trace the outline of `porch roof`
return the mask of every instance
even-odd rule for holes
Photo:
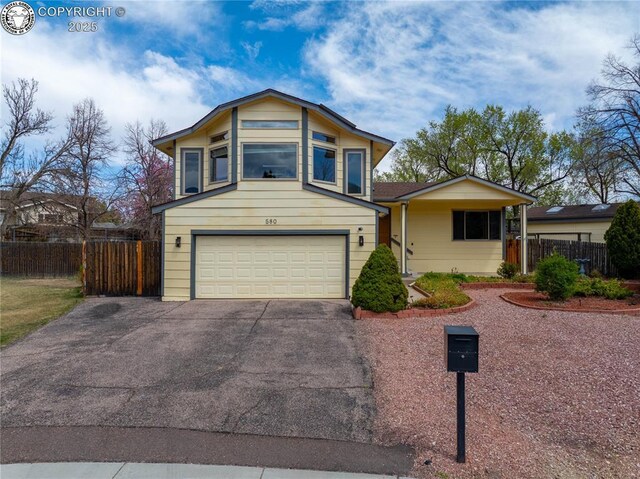
[[[450,200],[475,200],[474,196],[469,196],[468,193],[459,197],[441,197],[432,193],[454,186],[466,181],[472,183],[478,187],[493,190],[501,198],[491,198],[490,200],[508,200],[514,204],[520,204],[524,203],[529,204],[536,200],[536,197],[498,184],[487,180],[470,175],[465,175],[441,182],[380,182],[374,183],[374,187],[373,198],[375,202],[386,203],[393,203],[406,202],[414,198],[419,199]],[[479,198],[489,200],[488,198]]]

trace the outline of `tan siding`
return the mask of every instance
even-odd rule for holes
[[[503,191],[468,180],[464,180],[446,187],[440,188],[420,196],[422,198],[432,200],[480,200],[507,201],[511,200],[519,203],[523,201],[522,199]]]
[[[302,142],[301,138],[302,114],[301,108],[276,99],[264,99],[238,107],[238,139],[237,143],[238,181],[242,184],[242,151],[244,143],[280,142],[296,144],[298,149],[298,181],[302,180]],[[365,195],[357,197],[370,201],[370,175],[371,171],[370,144],[369,140],[346,132],[316,113],[311,111],[309,115],[308,134],[308,181],[313,182],[313,145],[336,149],[336,184],[316,182],[322,188],[343,193],[344,148],[355,149],[362,149],[366,150],[365,178],[366,186]],[[209,183],[209,153],[211,146],[209,142],[211,135],[232,130],[231,113],[226,112],[200,132],[178,140],[176,147],[176,176],[175,180],[176,198],[181,198],[181,148],[198,147],[204,149],[203,168],[203,187],[204,191],[221,187],[229,182]],[[255,129],[242,127],[242,120],[298,120],[298,129]],[[336,136],[336,145],[312,140],[313,130]],[[275,183],[281,184],[289,180],[275,181]],[[232,142],[231,137],[227,143],[230,149]],[[226,144],[222,142],[214,146],[218,147]],[[233,165],[229,165],[230,176]]]
[[[501,240],[473,241],[452,241],[452,205],[443,202],[411,201],[408,208],[407,246],[415,253],[408,256],[408,269],[414,273],[422,273],[430,271],[439,272],[448,272],[455,271],[467,273],[494,274],[502,261],[502,244]],[[392,236],[400,241],[400,206],[394,206],[392,210]],[[480,209],[484,208],[491,209],[496,207],[480,202],[466,202],[456,201],[456,208]],[[401,253],[399,247],[394,246],[394,252],[397,256]]]
[[[189,300],[190,290],[190,271],[191,230],[198,229],[290,230],[297,229],[313,230],[328,229],[346,229],[350,231],[350,288],[355,281],[374,246],[375,238],[375,212],[369,208],[358,207],[348,203],[302,190],[297,182],[297,190],[290,186],[283,192],[276,191],[283,182],[244,182],[242,189],[167,210],[165,214],[166,235],[165,240],[165,281],[164,300]],[[278,222],[276,226],[265,225],[265,218],[275,218]],[[361,233],[366,241],[363,247],[358,246],[358,237]],[[181,248],[175,246],[175,236],[181,236]],[[363,228],[362,233],[358,232],[358,226]],[[285,193],[286,197],[277,197]]]
[[[589,222],[585,221],[583,222],[531,223],[530,221],[527,226],[528,235],[539,234],[541,238],[549,239],[574,240],[578,239],[577,233],[590,233],[590,238],[582,234],[582,241],[600,242],[604,242],[604,235],[611,223],[610,221]],[[559,233],[567,233],[565,234],[557,234]]]

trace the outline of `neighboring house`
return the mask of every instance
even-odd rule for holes
[[[373,201],[389,208],[390,214],[380,219],[379,241],[389,245],[400,262],[403,274],[429,272],[456,272],[482,274],[495,274],[500,264],[506,257],[506,230],[505,207],[520,205],[521,209],[534,201],[534,197],[470,175],[466,175],[438,183],[374,183]]]
[[[198,298],[348,298],[353,285],[376,243],[378,215],[389,210],[371,201],[372,171],[394,144],[391,140],[359,129],[352,123],[326,107],[272,90],[266,90],[219,106],[191,127],[155,140],[153,146],[174,157],[176,200],[152,208],[154,213],[162,213],[163,241],[162,295],[164,300],[185,300]]]
[[[71,197],[40,192],[24,192],[17,203],[13,200],[11,191],[0,191],[0,222],[9,239],[26,239],[52,236],[58,238],[69,227],[78,223],[78,210],[72,203]],[[10,213],[15,210],[15,215]]]
[[[615,203],[611,204],[591,204],[528,208],[528,231],[529,237],[592,242],[604,242],[604,235],[609,227],[617,209],[622,203]]]
[[[0,189],[0,222],[5,232],[4,239],[14,241],[45,241],[54,242],[58,241],[75,242],[82,240],[79,227],[79,209],[73,204],[78,202],[78,197],[71,195],[64,195],[42,192],[26,192],[21,195],[19,201],[15,201],[10,191]],[[91,237],[97,239],[140,239],[140,230],[130,225],[116,225],[112,223],[104,223],[94,222],[91,227]],[[14,216],[10,213],[15,210]]]

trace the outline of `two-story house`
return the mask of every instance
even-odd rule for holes
[[[154,146],[174,158],[175,200],[155,207],[152,211],[163,214],[163,281],[162,294],[164,301],[201,298],[348,298],[352,287],[369,255],[376,246],[378,216],[389,208],[371,202],[373,169],[394,145],[393,141],[362,130],[327,107],[272,90],[267,90],[219,106],[191,127],[155,140]]]
[[[529,204],[536,198],[469,175],[436,184],[420,183],[373,183],[373,170],[394,145],[393,141],[363,130],[328,108],[271,89],[220,105],[191,127],[154,140],[154,147],[173,157],[175,200],[152,208],[163,217],[162,292],[163,300],[185,300],[199,298],[350,298],[352,286],[379,239],[393,249],[404,275],[427,271],[494,273],[505,256],[505,207]]]

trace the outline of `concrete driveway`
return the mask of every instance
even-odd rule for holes
[[[176,428],[209,431],[370,442],[374,410],[370,372],[359,351],[347,301],[197,301],[182,303],[163,303],[155,299],[125,298],[95,298],[86,301],[70,313],[2,351],[1,380],[1,414],[3,427],[39,426],[108,426]]]

